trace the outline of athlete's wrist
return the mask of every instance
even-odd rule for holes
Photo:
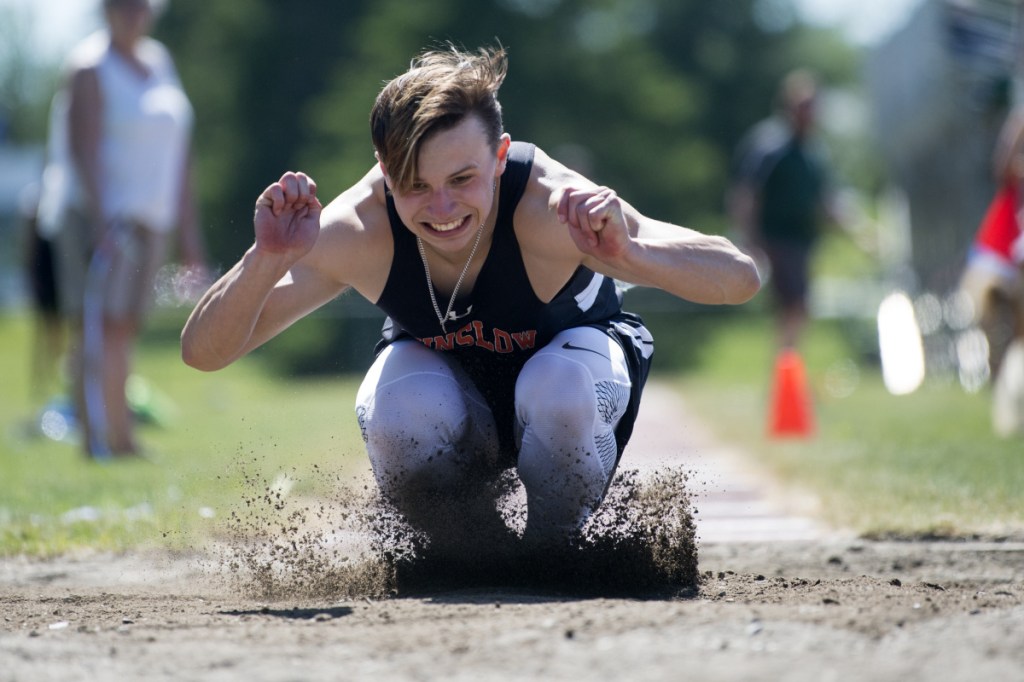
[[[263,275],[272,278],[275,282],[282,277],[297,260],[288,254],[263,248],[258,243],[254,243],[241,258],[241,267],[252,274]]]

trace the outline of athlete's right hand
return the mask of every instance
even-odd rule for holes
[[[254,224],[256,247],[264,252],[285,255],[297,259],[309,251],[315,243],[319,234],[322,205],[316,196],[316,185],[313,179],[303,173],[287,172],[276,182],[267,187],[256,201]]]

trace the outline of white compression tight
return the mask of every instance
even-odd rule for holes
[[[527,536],[539,540],[571,536],[600,503],[615,469],[617,450],[614,432],[628,405],[631,385],[623,351],[609,336],[597,329],[582,327],[563,331],[525,363],[515,387],[516,438],[519,449],[516,466],[527,495]],[[357,393],[356,410],[376,480],[382,491],[406,512],[404,501],[422,492],[458,495],[487,475],[498,473],[498,440],[493,418],[487,404],[462,370],[454,363],[414,341],[400,341],[384,349],[370,369]]]

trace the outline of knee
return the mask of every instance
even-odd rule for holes
[[[456,393],[443,389],[444,381],[438,381],[437,389],[427,394],[422,391],[403,389],[401,381],[376,390],[356,404],[356,414],[374,474],[383,490],[393,493],[412,489],[437,486],[450,477],[450,452],[466,428],[466,415],[459,410],[460,401]]]
[[[569,425],[578,422],[587,424],[592,423],[596,412],[595,381],[587,367],[581,364],[554,354],[544,354],[533,357],[526,365],[517,380],[515,394],[516,412],[522,423],[547,423]]]
[[[450,434],[458,429],[465,416],[458,409],[460,402],[456,391],[446,390],[445,381],[437,381],[434,389],[428,392],[400,381],[376,389],[371,395],[361,396],[356,405],[356,413],[364,441],[368,443],[384,443],[395,440],[402,441],[403,445],[415,444],[434,434]]]

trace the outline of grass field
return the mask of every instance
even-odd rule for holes
[[[156,318],[141,347],[136,367],[152,391],[148,402],[162,422],[142,425],[140,437],[150,456],[147,461],[99,463],[86,460],[72,444],[46,439],[31,429],[43,403],[30,392],[29,355],[34,340],[28,318],[18,314],[0,315],[0,365],[4,399],[0,409],[0,555],[51,555],[83,548],[123,549],[149,545],[184,546],[213,532],[253,489],[252,480],[292,476],[300,493],[316,494],[326,478],[306,475],[317,465],[328,471],[365,471],[366,461],[351,405],[359,377],[285,379],[270,372],[260,357],[248,358],[217,374],[204,374],[183,366],[178,355],[177,334],[185,313],[171,310]],[[815,401],[816,433],[808,440],[780,441],[765,437],[765,428],[772,362],[771,332],[767,319],[756,311],[729,315],[652,315],[649,321],[658,339],[657,378],[673,382],[720,437],[743,447],[763,466],[776,472],[785,483],[818,495],[827,520],[862,533],[881,535],[959,534],[1024,535],[1024,442],[999,439],[991,433],[988,392],[969,394],[949,382],[930,382],[912,396],[889,396],[863,348],[865,335],[836,322],[815,324],[807,344],[805,359]]]
[[[848,323],[820,322],[812,326],[804,357],[814,410],[814,431],[811,438],[783,439],[770,437],[767,430],[773,367],[771,336],[766,319],[735,317],[722,321],[704,340],[705,348],[695,370],[675,375],[676,386],[722,438],[741,446],[788,485],[811,492],[822,501],[822,512],[831,523],[870,536],[958,536],[971,535],[1024,537],[1024,438],[998,438],[991,428],[989,389],[970,394],[949,378],[929,379],[912,395],[892,396],[885,388],[877,366],[861,357],[864,335],[850,330]]]
[[[182,321],[175,312],[157,320],[140,349],[136,369],[156,395],[147,401],[164,423],[141,424],[140,435],[149,460],[100,463],[87,460],[73,444],[49,440],[29,430],[42,406],[31,398],[28,356],[33,338],[28,320],[21,316],[0,316],[0,373],[5,377],[0,422],[4,430],[0,450],[0,555],[23,553],[47,555],[84,547],[115,550],[153,543],[179,546],[213,530],[253,487],[245,477],[274,478],[284,475],[297,479],[297,492],[317,484],[317,478],[302,475],[316,464],[360,469],[366,465],[352,407],[356,381],[342,378],[281,381],[262,369],[260,361],[248,359],[218,374],[205,374],[186,367],[180,360],[175,335]]]

